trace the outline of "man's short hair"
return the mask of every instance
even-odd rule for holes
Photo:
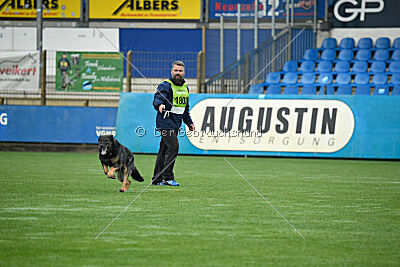
[[[172,64],[172,68],[176,65],[180,66],[185,67],[184,63],[183,62],[183,61],[176,60],[178,61],[174,61]]]

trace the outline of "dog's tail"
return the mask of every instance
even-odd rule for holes
[[[144,181],[144,179],[140,174],[136,167],[135,167],[131,174],[132,178],[137,181],[142,182]]]

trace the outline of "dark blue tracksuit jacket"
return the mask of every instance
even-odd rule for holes
[[[168,82],[164,81],[158,85],[157,91],[154,96],[153,105],[157,112],[156,121],[156,128],[162,130],[174,130],[178,131],[182,124],[182,120],[187,125],[193,124],[189,111],[189,104],[187,104],[184,113],[182,114],[169,113],[169,117],[168,114],[164,119],[165,110],[171,110],[172,106],[170,103],[173,103],[173,92],[171,86]],[[164,104],[166,108],[161,114],[158,109],[161,104]],[[172,81],[172,77],[168,78]],[[166,100],[168,98],[169,102]],[[185,82],[185,80],[182,81]]]

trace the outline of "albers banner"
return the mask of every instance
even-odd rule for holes
[[[400,19],[398,19],[398,13],[400,9],[400,1],[396,0],[336,0],[333,7],[333,27],[346,27],[350,28],[365,27],[400,27]]]
[[[0,90],[9,90],[32,91],[39,91],[39,52],[35,51],[30,52],[0,52]]]
[[[48,0],[42,2],[44,6],[43,13],[43,18],[71,18],[80,19],[81,1],[79,0]],[[37,0],[0,0],[0,17],[19,18],[36,18],[37,14]]]
[[[91,0],[89,3],[89,18],[92,19],[169,19],[179,20],[183,19],[190,20],[200,20],[201,4],[201,0],[125,0],[110,0],[105,3],[101,0]]]
[[[123,84],[123,58],[120,53],[106,52],[58,52],[56,54],[56,66],[57,70],[56,77],[56,90],[83,91],[121,91]]]
[[[191,115],[197,129],[193,133],[183,126],[178,136],[180,144],[180,153],[185,154],[284,156],[358,158],[400,158],[400,116],[399,97],[392,96],[268,96],[240,95],[232,101],[233,95],[213,94],[192,94],[189,99]],[[122,93],[119,104],[116,134],[118,140],[133,151],[141,153],[157,153],[161,135],[155,128],[155,120],[156,112],[152,106],[153,94]]]

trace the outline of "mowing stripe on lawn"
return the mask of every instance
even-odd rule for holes
[[[296,233],[298,233],[304,240],[305,238],[293,225],[268,201],[260,192],[260,191],[255,188],[240,172],[225,158],[223,159],[241,176],[256,192],[261,196],[263,200],[269,204],[286,222],[294,229]]]

